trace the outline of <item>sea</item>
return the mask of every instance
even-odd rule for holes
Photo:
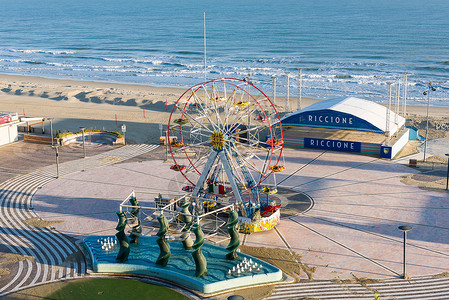
[[[51,78],[187,88],[193,85],[216,78],[229,77],[242,79],[249,76],[250,81],[269,96],[286,97],[307,97],[323,99],[347,96],[354,96],[382,103],[406,100],[409,105],[449,106],[449,1],[445,0],[250,0],[243,1],[231,0],[130,0],[0,0],[0,73],[35,76]],[[429,89],[429,83],[436,89],[426,96],[422,93]]]

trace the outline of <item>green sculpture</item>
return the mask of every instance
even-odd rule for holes
[[[196,250],[192,253],[196,266],[196,268],[195,277],[199,277],[203,276],[207,274],[207,262],[201,250],[202,246],[204,243],[204,235],[202,231],[201,226],[200,224],[197,224],[193,225],[193,232],[195,233],[196,239],[192,247]]]
[[[186,197],[186,201],[183,202],[182,207],[181,213],[185,214],[187,215],[181,215],[182,220],[185,224],[184,228],[182,230],[181,238],[184,248],[184,249],[188,250],[192,249],[193,243],[193,241],[190,236],[190,231],[192,226],[193,218],[188,208],[189,208],[190,204],[190,199]]]
[[[130,214],[132,215],[133,219],[133,223],[131,232],[130,237],[131,240],[130,243],[136,243],[136,245],[139,241],[139,237],[141,234],[142,230],[140,221],[138,217],[138,216],[140,209],[139,204],[136,198],[132,196],[129,200],[133,208]]]
[[[236,252],[240,244],[238,229],[238,215],[236,211],[230,211],[229,213],[229,217],[227,227],[228,234],[229,234],[231,239],[226,249],[231,252],[229,252],[225,257],[229,260],[235,260],[239,259],[239,258]]]
[[[130,252],[128,239],[125,233],[124,232],[125,229],[127,224],[127,220],[125,212],[117,212],[117,216],[119,217],[119,221],[116,230],[119,232],[115,234],[119,242],[120,246],[119,252],[116,258],[116,260],[122,263],[126,261],[127,261]]]
[[[162,214],[157,218],[160,226],[159,230],[156,235],[160,238],[156,240],[160,249],[160,254],[157,260],[156,259],[156,264],[160,265],[164,267],[167,266],[171,253],[170,252],[170,246],[165,237],[169,227],[168,224],[166,217]]]

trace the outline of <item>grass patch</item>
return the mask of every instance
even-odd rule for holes
[[[188,300],[189,298],[171,289],[134,280],[115,278],[94,278],[92,279],[84,279],[68,282],[61,288],[44,297],[47,299],[52,299],[77,300],[81,299],[85,300],[94,299],[155,299]]]
[[[99,130],[94,129],[90,130],[84,130],[85,134],[89,133],[93,133],[97,132],[114,134],[117,138],[123,138],[124,136],[123,134],[118,132],[113,131]],[[62,138],[71,135],[78,134],[82,134],[82,130],[79,131],[74,133],[72,132],[64,132],[60,133],[55,137],[58,138]]]

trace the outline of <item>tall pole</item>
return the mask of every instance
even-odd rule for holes
[[[385,140],[385,145],[387,146],[390,133],[390,121],[391,103],[391,96],[392,91],[391,87],[392,83],[388,83],[389,87],[389,95],[388,106],[386,112],[386,123]]]
[[[395,123],[398,124],[398,119],[400,103],[399,101],[400,99],[400,90],[401,82],[399,77],[397,80],[396,87],[397,85],[396,96],[396,107],[395,112],[396,110],[395,119]]]
[[[204,82],[206,82],[207,81],[206,76],[206,22],[205,11],[204,13],[204,27],[203,25],[204,31]]]
[[[56,153],[56,165],[57,175],[56,177],[58,180],[59,176],[59,153],[58,151],[59,145],[53,145],[51,146],[55,149]]]
[[[407,73],[404,73],[403,92],[403,117],[406,118],[406,109],[407,87]]]
[[[54,143],[53,134],[52,119],[50,119],[50,129],[51,141],[51,145],[55,144]]]
[[[446,191],[448,190],[449,186],[449,154],[446,153],[447,158],[448,158],[447,163],[447,167],[446,182]]]
[[[426,132],[425,137],[424,154],[424,163],[426,160],[426,151],[427,145],[428,133],[429,115],[430,96],[431,88],[431,82],[429,82],[429,87],[427,91],[428,101],[427,100],[426,118]]]
[[[83,127],[81,128],[82,132],[83,146],[84,158],[86,158],[86,154],[85,143],[85,128]]]
[[[277,79],[274,75],[272,78],[273,84],[273,103],[275,106],[276,98],[276,89]]]
[[[302,99],[302,70],[300,67],[299,72],[299,97],[297,110],[300,110],[301,109]]]
[[[285,112],[289,112],[289,78],[290,74],[289,72],[285,72],[286,76],[287,76],[286,81],[286,91],[285,108]]]
[[[407,231],[409,231],[413,228],[410,226],[403,225],[398,227],[402,232],[403,230],[403,272],[402,276],[404,280],[405,279],[407,278],[406,271],[406,245]]]

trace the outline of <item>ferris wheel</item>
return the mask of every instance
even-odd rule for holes
[[[256,198],[258,191],[256,187],[261,185],[266,178],[272,174],[283,170],[281,163],[283,144],[282,126],[277,112],[274,105],[264,93],[248,81],[231,78],[222,78],[195,85],[185,91],[175,103],[170,115],[167,133],[167,139],[169,143],[169,150],[174,162],[172,169],[181,173],[189,183],[194,195],[207,194],[241,197],[241,192],[250,191]]]

